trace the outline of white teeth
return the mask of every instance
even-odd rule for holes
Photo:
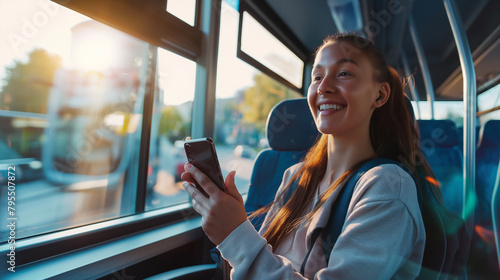
[[[343,106],[334,104],[323,104],[321,105],[320,105],[319,109],[321,110],[319,111],[328,110],[340,110],[346,107]]]

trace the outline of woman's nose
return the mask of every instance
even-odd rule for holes
[[[326,77],[325,77],[322,81],[317,90],[317,93],[320,95],[330,94],[335,92],[335,87],[330,80],[329,82]]]

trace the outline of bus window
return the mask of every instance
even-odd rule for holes
[[[0,90],[0,181],[5,182],[5,170],[10,166],[16,166],[16,213],[19,218],[18,238],[90,223],[129,214],[135,211],[135,199],[124,194],[135,193],[137,178],[128,170],[137,170],[142,117],[142,107],[145,91],[144,83],[146,78],[148,45],[144,42],[52,2],[34,1],[10,2],[7,10],[2,8],[2,37],[10,39],[1,41],[2,56],[0,78],[2,82]],[[0,240],[6,240],[6,229],[0,230]],[[6,201],[6,194],[1,192],[1,200]]]
[[[453,121],[457,127],[463,126],[463,101],[435,101],[434,104],[435,119],[448,119]],[[431,118],[429,102],[427,101],[418,101],[419,111],[420,109],[420,116],[416,116],[420,119],[429,119]],[[417,112],[417,101],[411,101],[413,106],[414,112]]]
[[[304,62],[268,31],[256,20],[248,13],[244,11],[243,18],[243,22],[241,34],[241,50],[279,75],[298,88],[302,88],[302,81]]]
[[[236,170],[236,185],[241,193],[246,193],[253,166],[253,160],[259,151],[267,146],[265,134],[265,126],[268,114],[274,105],[284,99],[302,97],[299,93],[278,82],[236,57],[239,12],[226,1],[222,1],[220,32],[218,70],[216,96],[215,134],[214,139],[216,143],[216,147],[224,176],[231,170]],[[270,47],[270,51],[279,51]]]
[[[192,111],[195,89],[195,79],[196,63],[166,50],[159,48],[158,53],[155,97],[152,122],[150,143],[146,206],[147,210],[188,201],[188,196],[183,187],[180,176],[184,170],[184,164],[187,160],[183,149],[183,140],[190,136]]]
[[[499,108],[500,104],[500,85],[498,85],[479,95],[477,100],[479,121],[482,127],[489,120],[500,120],[500,112]]]

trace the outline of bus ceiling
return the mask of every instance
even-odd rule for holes
[[[415,75],[416,87],[420,100],[427,100],[428,91],[424,83],[423,73],[409,28],[410,17],[415,23],[415,28],[426,58],[436,101],[447,100],[462,100],[463,91],[461,71],[458,52],[443,1],[429,0],[416,1],[408,0],[331,0],[315,1],[293,0],[240,0],[240,9],[252,9],[251,13],[278,38],[288,45],[293,44],[292,49],[305,51],[310,63],[314,52],[325,36],[339,32],[354,31],[371,39],[384,54],[389,64],[403,71],[402,54],[403,49],[410,71]],[[500,17],[500,0],[478,0],[476,1],[455,1],[465,28],[473,58],[476,75],[478,94],[492,87],[500,82]]]

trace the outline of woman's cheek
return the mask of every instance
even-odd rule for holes
[[[317,91],[313,89],[315,88],[310,87],[308,92],[307,97],[308,104],[311,110],[311,112],[314,107],[315,101],[317,96],[316,92]]]

